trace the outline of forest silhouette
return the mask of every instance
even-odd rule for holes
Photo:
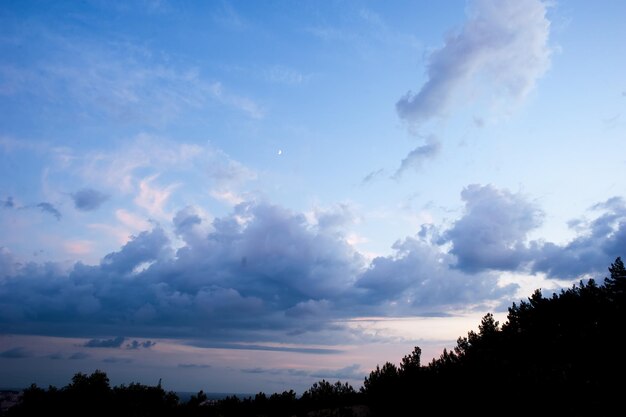
[[[160,385],[150,386],[135,383],[111,387],[107,375],[99,370],[89,375],[77,373],[66,387],[42,389],[34,384],[24,391],[21,402],[7,411],[6,416],[205,416],[209,417],[260,416],[363,416],[473,415],[488,416],[500,415],[623,416],[626,362],[622,341],[626,332],[626,270],[619,256],[609,268],[610,275],[600,284],[592,279],[546,297],[537,289],[528,300],[509,306],[506,323],[500,325],[490,313],[483,317],[477,332],[472,331],[458,339],[455,347],[425,365],[421,365],[421,349],[417,347],[402,359],[399,366],[389,362],[377,367],[365,379],[362,388],[357,393],[349,383],[318,381],[299,398],[293,390],[268,395],[260,393],[253,397],[241,398],[234,396],[210,402],[202,391],[183,404],[174,392],[166,392]]]

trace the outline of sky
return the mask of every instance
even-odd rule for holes
[[[587,278],[603,279],[611,262],[626,253],[626,110],[625,3],[621,1],[457,0],[445,1],[234,1],[186,2],[138,0],[123,2],[91,1],[4,1],[0,3],[0,387],[65,385],[76,372],[106,371],[114,384],[140,382],[179,391],[239,392],[302,392],[320,379],[350,381],[356,388],[377,364],[398,361],[418,345],[426,362],[452,346],[489,311],[504,322],[507,308],[540,288],[547,295]]]

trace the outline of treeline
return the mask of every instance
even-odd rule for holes
[[[24,416],[55,416],[71,417],[86,416],[103,417],[107,416],[144,417],[179,416],[183,417],[254,416],[280,416],[306,415],[320,409],[322,415],[351,416],[353,407],[359,395],[349,384],[338,382],[332,384],[325,380],[316,383],[299,398],[293,390],[273,394],[269,396],[263,393],[241,399],[236,396],[230,396],[218,401],[209,401],[203,390],[193,396],[186,402],[180,402],[179,397],[173,392],[164,390],[161,385],[151,386],[136,383],[111,387],[106,373],[97,370],[90,375],[79,373],[75,374],[71,383],[60,389],[51,386],[46,390],[33,384],[23,392],[21,402],[7,411],[6,415],[11,417]]]
[[[626,361],[623,344],[626,333],[626,268],[619,257],[609,268],[610,276],[600,285],[592,279],[547,298],[538,290],[526,301],[510,306],[506,322],[501,326],[490,313],[483,317],[478,330],[458,339],[455,347],[425,365],[421,365],[421,351],[418,346],[397,365],[387,362],[370,373],[358,393],[348,383],[321,381],[316,383],[299,398],[291,391],[268,396],[262,393],[250,398],[231,397],[210,403],[202,391],[185,403],[180,403],[176,395],[161,388],[135,384],[111,388],[105,374],[96,370],[91,376],[77,374],[68,386],[58,389],[52,387],[46,390],[33,386],[25,390],[22,402],[9,410],[8,416],[52,415],[75,416],[82,415],[105,416],[277,416],[401,416],[470,414],[485,416],[549,415],[554,416],[621,416],[625,413]]]

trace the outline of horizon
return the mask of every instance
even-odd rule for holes
[[[116,4],[91,0],[82,3],[33,1],[0,5],[0,386],[65,385],[76,372],[106,371],[113,385],[163,380],[164,389],[181,392],[302,392],[321,379],[346,381],[357,389],[375,365],[397,361],[420,345],[424,363],[450,348],[489,312],[504,323],[508,305],[530,296],[536,288],[549,295],[582,280],[607,277],[607,265],[626,253],[626,158],[621,151],[626,135],[626,56],[620,53],[626,2],[475,0],[445,2],[310,1],[174,3],[166,0],[138,0]]]

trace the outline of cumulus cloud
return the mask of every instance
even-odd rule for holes
[[[42,202],[35,205],[43,212],[48,213],[54,216],[57,220],[61,220],[62,216],[59,210],[56,209],[51,203],[47,202]]]
[[[89,188],[84,188],[70,195],[73,199],[75,208],[82,211],[93,211],[99,208],[109,197],[108,195],[100,192],[96,190]]]
[[[120,348],[125,341],[125,337],[119,336],[112,339],[92,339],[88,341],[83,344],[84,347],[93,348]]]
[[[457,257],[456,268],[471,273],[488,269],[507,270],[515,270],[524,262],[529,260],[529,254],[526,240],[529,232],[541,225],[543,214],[539,208],[521,195],[498,189],[490,185],[483,186],[474,184],[466,187],[461,193],[461,197],[465,204],[465,212],[442,237],[440,243],[449,242],[453,245],[449,252]]]
[[[364,304],[383,305],[387,315],[404,315],[414,313],[427,314],[440,313],[448,307],[462,305],[467,306],[513,294],[517,287],[515,284],[500,288],[497,284],[498,277],[492,274],[467,275],[460,271],[448,269],[448,265],[452,262],[451,256],[420,240],[413,238],[408,238],[393,245],[395,252],[392,256],[375,258],[355,285],[365,291],[361,296]]]
[[[535,246],[535,261],[533,265],[533,272],[543,272],[553,278],[569,279],[598,272],[603,269],[618,256],[626,256],[626,203],[622,197],[614,197],[591,207],[591,211],[600,213],[595,219],[591,220],[580,219],[574,222],[570,222],[570,226],[578,231],[578,236],[566,244],[560,245],[552,243],[537,242]]]
[[[548,43],[550,24],[546,17],[546,5],[539,0],[475,0],[470,3],[467,20],[459,31],[446,39],[443,47],[434,51],[428,58],[427,80],[418,93],[409,92],[397,102],[396,109],[401,118],[414,123],[423,123],[436,116],[443,115],[452,105],[459,92],[467,88],[470,82],[478,80],[482,77],[489,82],[483,83],[483,87],[493,89],[495,94],[502,94],[515,98],[522,98],[530,91],[549,66],[551,53]]]
[[[422,167],[423,162],[436,156],[440,151],[441,147],[441,143],[436,137],[432,136],[428,140],[426,144],[417,147],[406,155],[407,156],[401,161],[401,165],[395,173],[393,178],[398,178],[409,169],[418,170]]]
[[[286,310],[309,300],[335,299],[350,291],[354,277],[363,266],[363,259],[338,235],[311,227],[304,215],[267,204],[245,204],[236,207],[230,215],[213,220],[210,231],[203,238],[180,247],[175,253],[164,230],[158,226],[136,236],[118,250],[106,255],[98,265],[90,266],[78,263],[67,273],[46,270],[46,265],[28,264],[0,283],[0,322],[7,325],[6,330],[21,333],[29,330],[50,334],[82,334],[86,332],[103,333],[113,322],[118,332],[155,336],[160,335],[223,339],[239,331],[254,331],[262,321],[264,329],[279,331],[306,329],[311,323],[306,319],[285,316]],[[180,231],[198,224],[192,212],[179,215],[176,222]],[[101,343],[121,345],[121,339],[110,341]]]
[[[163,229],[156,226],[153,230],[140,233],[139,235],[124,245],[120,251],[111,253],[102,258],[101,269],[123,274],[134,271],[138,267],[165,257],[171,252],[168,239]]]

